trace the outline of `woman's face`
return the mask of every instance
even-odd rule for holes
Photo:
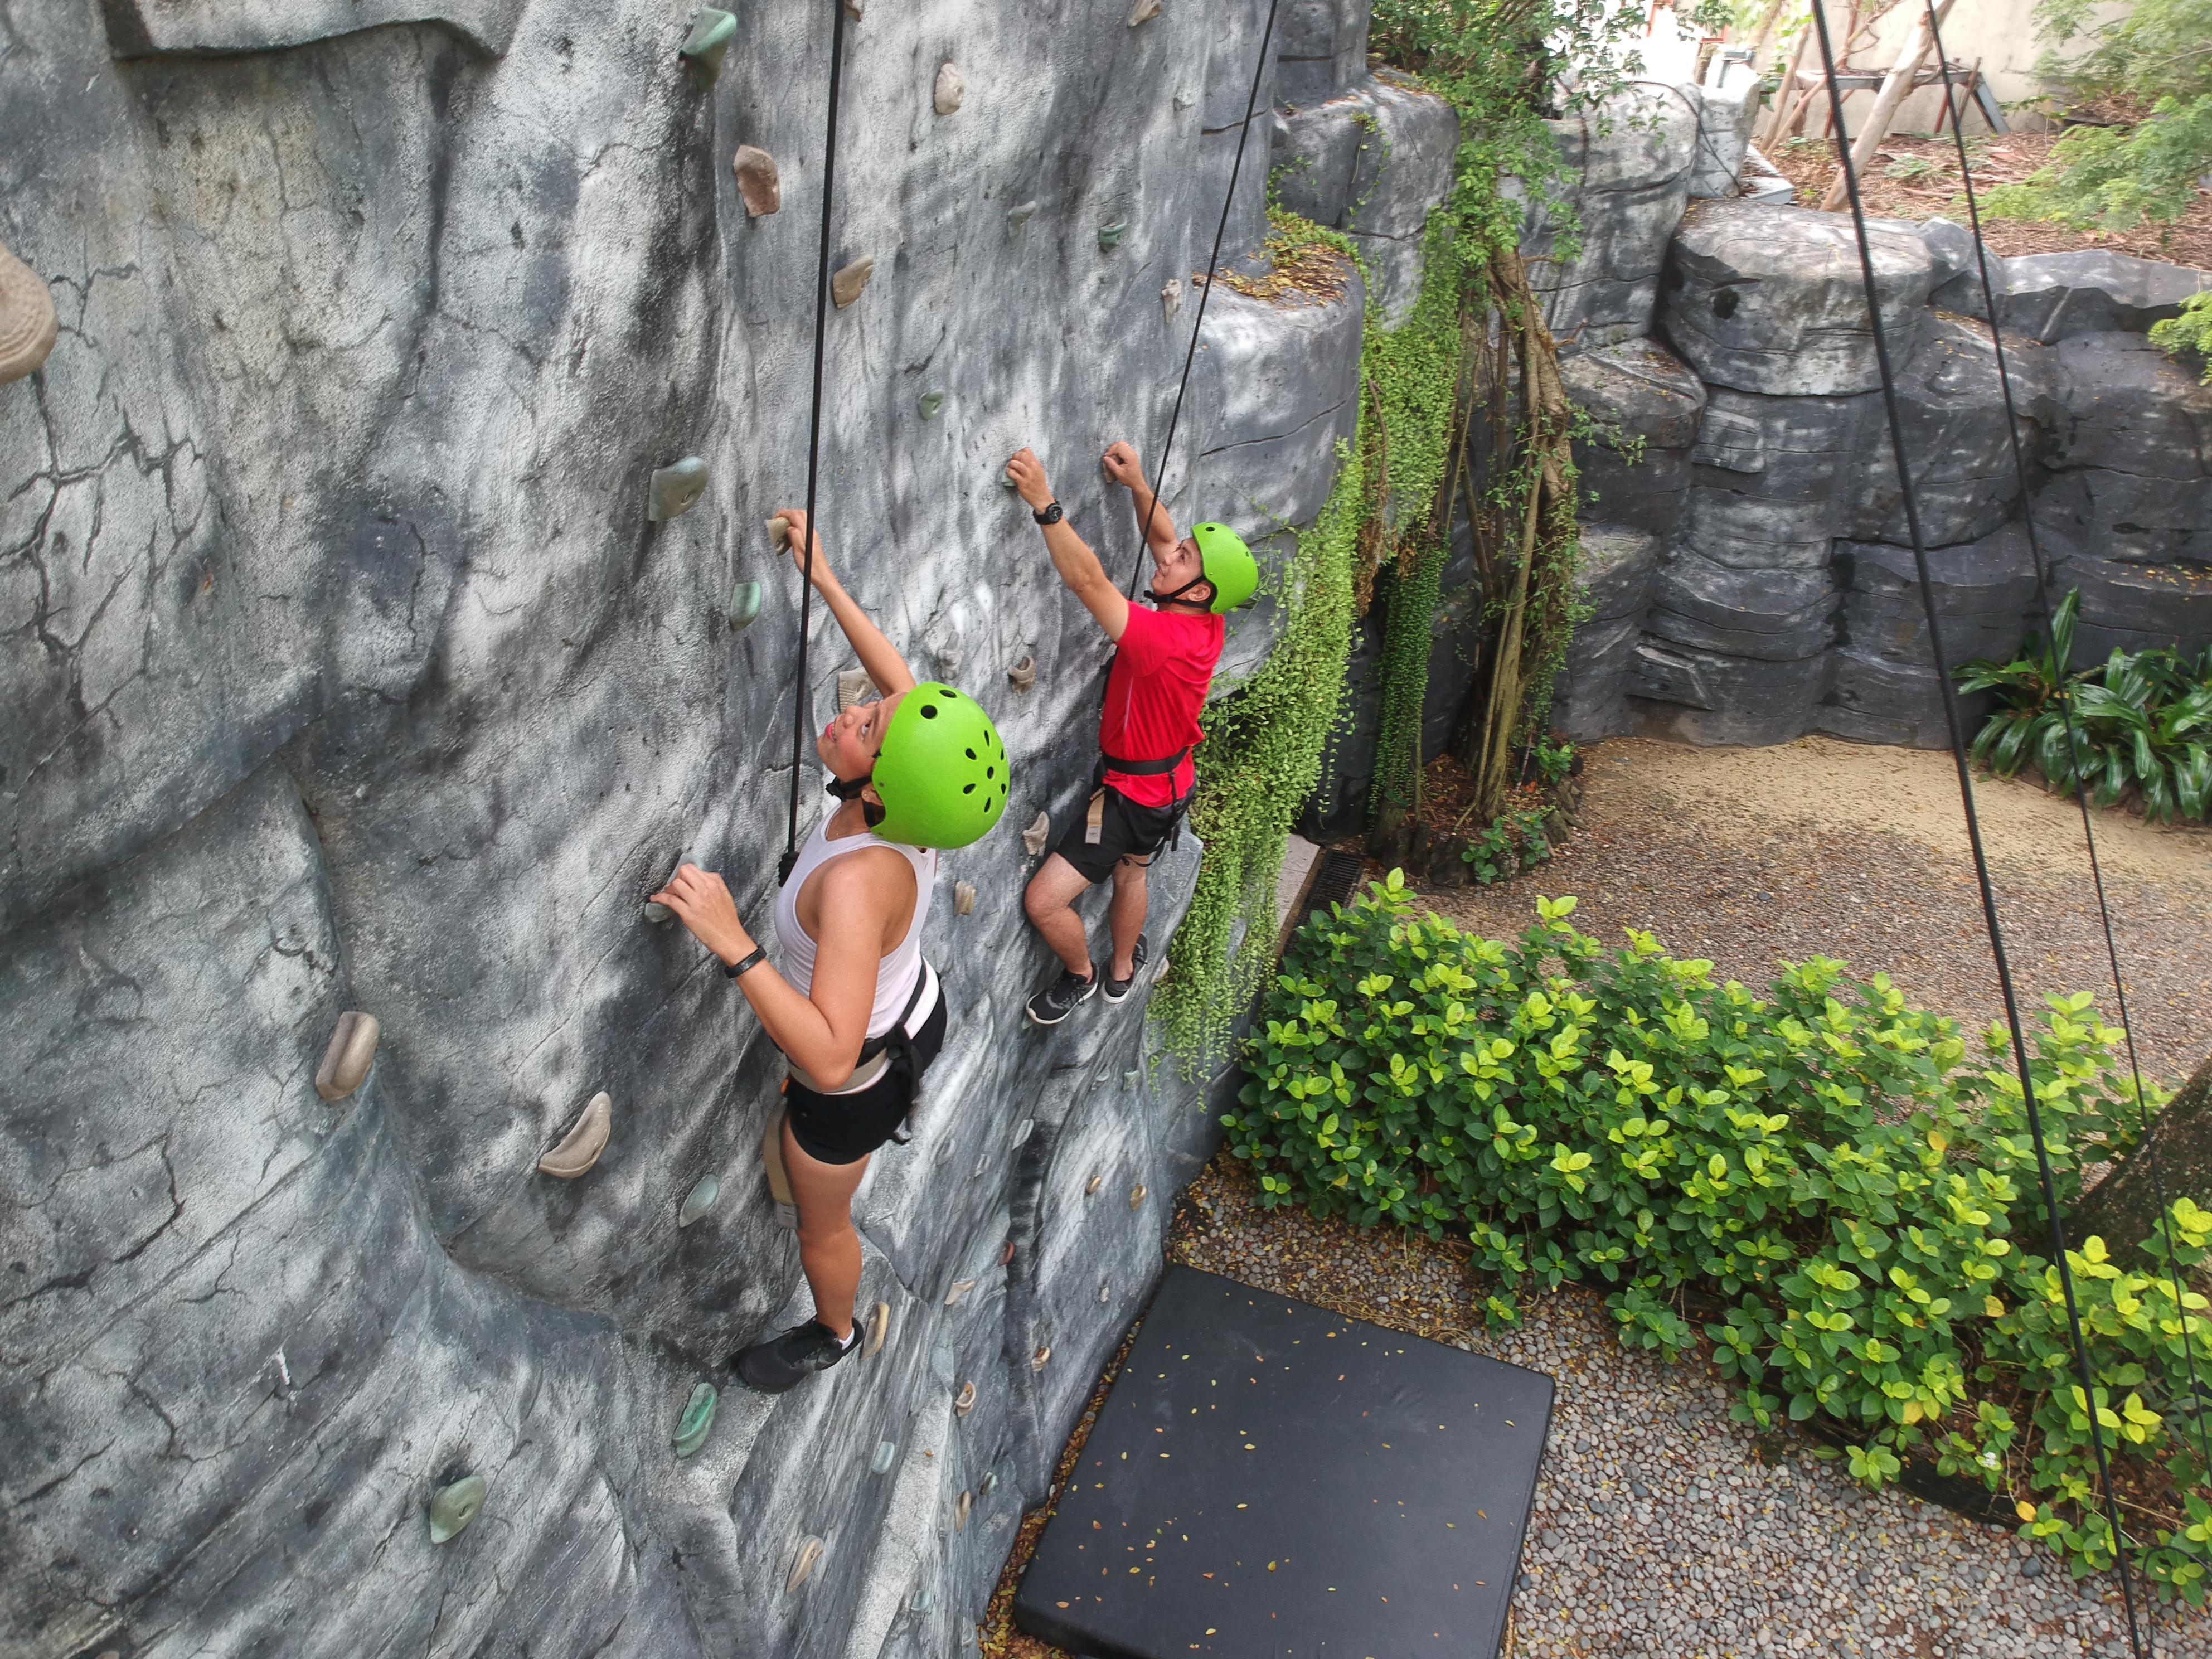
[[[817,755],[835,776],[844,781],[866,777],[872,771],[886,731],[904,692],[884,700],[854,703],[843,710],[827,725],[817,741]]]

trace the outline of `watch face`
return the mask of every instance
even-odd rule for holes
[[[1062,507],[1056,501],[1048,505],[1047,508],[1034,515],[1040,524],[1048,526],[1060,522],[1064,516]]]

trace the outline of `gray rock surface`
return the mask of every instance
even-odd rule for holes
[[[1724,88],[1706,87],[1696,88],[1699,107],[1695,158],[1690,178],[1689,196],[1692,199],[1728,198],[1737,193],[1764,92],[1758,81],[1733,76]]]
[[[1632,729],[1626,700],[1627,675],[1650,601],[1662,545],[1657,537],[1632,526],[1583,525],[1577,582],[1592,614],[1577,628],[1555,684],[1552,724],[1580,743],[1619,734]]]
[[[1820,654],[1832,642],[1837,593],[1829,568],[1744,568],[1717,563],[1686,546],[1668,549],[1659,562],[1645,630],[1656,640],[1709,652],[1771,660],[1792,660]]]
[[[2212,287],[2212,273],[2092,248],[2058,253],[1990,258],[1990,278],[2005,331],[2051,344],[2081,335],[2114,331],[2146,332],[2154,322],[2175,316],[2188,296]],[[1932,301],[1940,307],[1987,319],[1982,287],[1969,250],[1960,274],[1943,281]]]
[[[1709,384],[1771,395],[1831,395],[1872,391],[1881,385],[1856,241],[1849,219],[1808,209],[1747,203],[1697,203],[1685,215],[1672,244],[1660,306],[1660,326],[1675,349]],[[1877,221],[1868,227],[1889,349],[1900,362],[1912,350],[1936,270],[1928,247],[1912,228]]]
[[[1370,0],[1285,0],[1278,23],[1278,98],[1285,104],[1302,105],[1327,99],[1352,86],[1366,74]]]
[[[2139,335],[2106,331],[2068,338],[2057,347],[2056,428],[2047,459],[2055,479],[2035,495],[2036,520],[2094,548],[2101,556],[2142,562],[2212,565],[2212,388]]]
[[[2078,667],[2100,664],[2115,648],[2132,652],[2157,647],[2193,655],[2212,646],[2212,568],[2198,563],[2165,564],[2106,558],[2091,551],[2063,530],[2048,526],[2039,516],[2038,531],[2050,568],[2049,586],[2054,603],[2071,589],[2081,594],[2073,660]]]
[[[1574,454],[1588,517],[1601,524],[1636,527],[1663,537],[1674,530],[1681,516],[1691,477],[1690,456],[1709,396],[1697,376],[1656,341],[1639,338],[1565,357],[1560,366],[1568,398],[1589,416],[1593,431],[1575,441]]]
[[[1843,528],[1844,484],[1853,461],[1881,420],[1879,398],[1779,398],[1718,388],[1712,389],[1692,453],[1692,484],[1680,538],[1714,562],[1741,568],[1822,569],[1829,561],[1831,539]]]
[[[514,38],[526,0],[100,0],[109,44],[118,59],[169,53],[270,51],[315,42],[385,25],[426,22],[444,23],[479,50],[495,54],[506,52]]]
[[[1646,636],[1632,651],[1626,685],[1634,730],[1638,735],[1702,745],[1765,746],[1792,740],[1811,728],[1828,670],[1825,654],[1777,661],[1711,652]]]

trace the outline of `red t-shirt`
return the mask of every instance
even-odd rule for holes
[[[1129,761],[1164,759],[1202,740],[1199,720],[1224,639],[1224,619],[1211,613],[1163,612],[1133,605],[1109,674],[1099,731],[1101,751]],[[1163,808],[1189,794],[1195,769],[1188,757],[1170,773],[1132,776],[1109,769],[1105,780],[1134,804]]]

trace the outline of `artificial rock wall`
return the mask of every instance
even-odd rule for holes
[[[775,1225],[755,1153],[776,1060],[713,963],[640,903],[682,856],[720,870],[763,929],[783,829],[793,697],[821,720],[850,657],[818,607],[807,684],[797,684],[797,579],[763,548],[762,520],[802,497],[830,1],[749,8],[711,88],[678,59],[691,9],[676,0],[59,0],[0,18],[0,238],[46,281],[62,332],[42,371],[1,391],[0,1054],[0,1654],[947,1655],[957,1652],[1098,1369],[1152,1284],[1170,1201],[1213,1144],[1206,1097],[1152,1052],[1133,1006],[1029,1030],[1018,1008],[1047,969],[1020,912],[1024,827],[1080,799],[1106,653],[999,474],[1013,447],[1037,444],[1076,524],[1124,569],[1136,534],[1095,469],[1109,439],[1154,452],[1172,399],[1253,70],[1264,4],[870,4],[848,25],[833,249],[874,276],[829,322],[821,515],[837,568],[921,671],[963,684],[993,710],[1018,768],[1006,823],[948,862],[927,939],[957,1010],[912,1145],[882,1154],[856,1204],[883,1349],[773,1401],[726,1386],[703,1448],[674,1455],[678,1413],[731,1349],[805,1312],[793,1241]],[[1282,549],[1321,505],[1354,417],[1363,293],[1322,306],[1213,295],[1167,495]],[[1362,3],[1287,7],[1272,66],[1300,112],[1350,99],[1451,155],[1449,112],[1365,76]],[[1418,222],[1443,182],[1371,155],[1340,222],[1375,240],[1391,283],[1418,283]],[[367,1082],[327,1104],[313,1079],[344,1010],[382,1023]],[[597,1167],[570,1182],[534,1168],[603,1091],[613,1127]],[[708,463],[705,495],[679,518],[647,521],[651,475],[688,455]],[[1232,204],[1231,257],[1261,241],[1272,117]],[[483,1513],[450,1543],[429,1540],[432,1494],[470,1474],[489,1483]],[[1154,961],[1196,872],[1188,838],[1153,874]],[[775,158],[781,209],[749,215],[731,172],[740,144]],[[1264,605],[1235,624],[1223,684],[1261,659],[1280,612]],[[761,583],[759,619],[733,631],[730,593]],[[801,833],[823,801],[808,751]]]

